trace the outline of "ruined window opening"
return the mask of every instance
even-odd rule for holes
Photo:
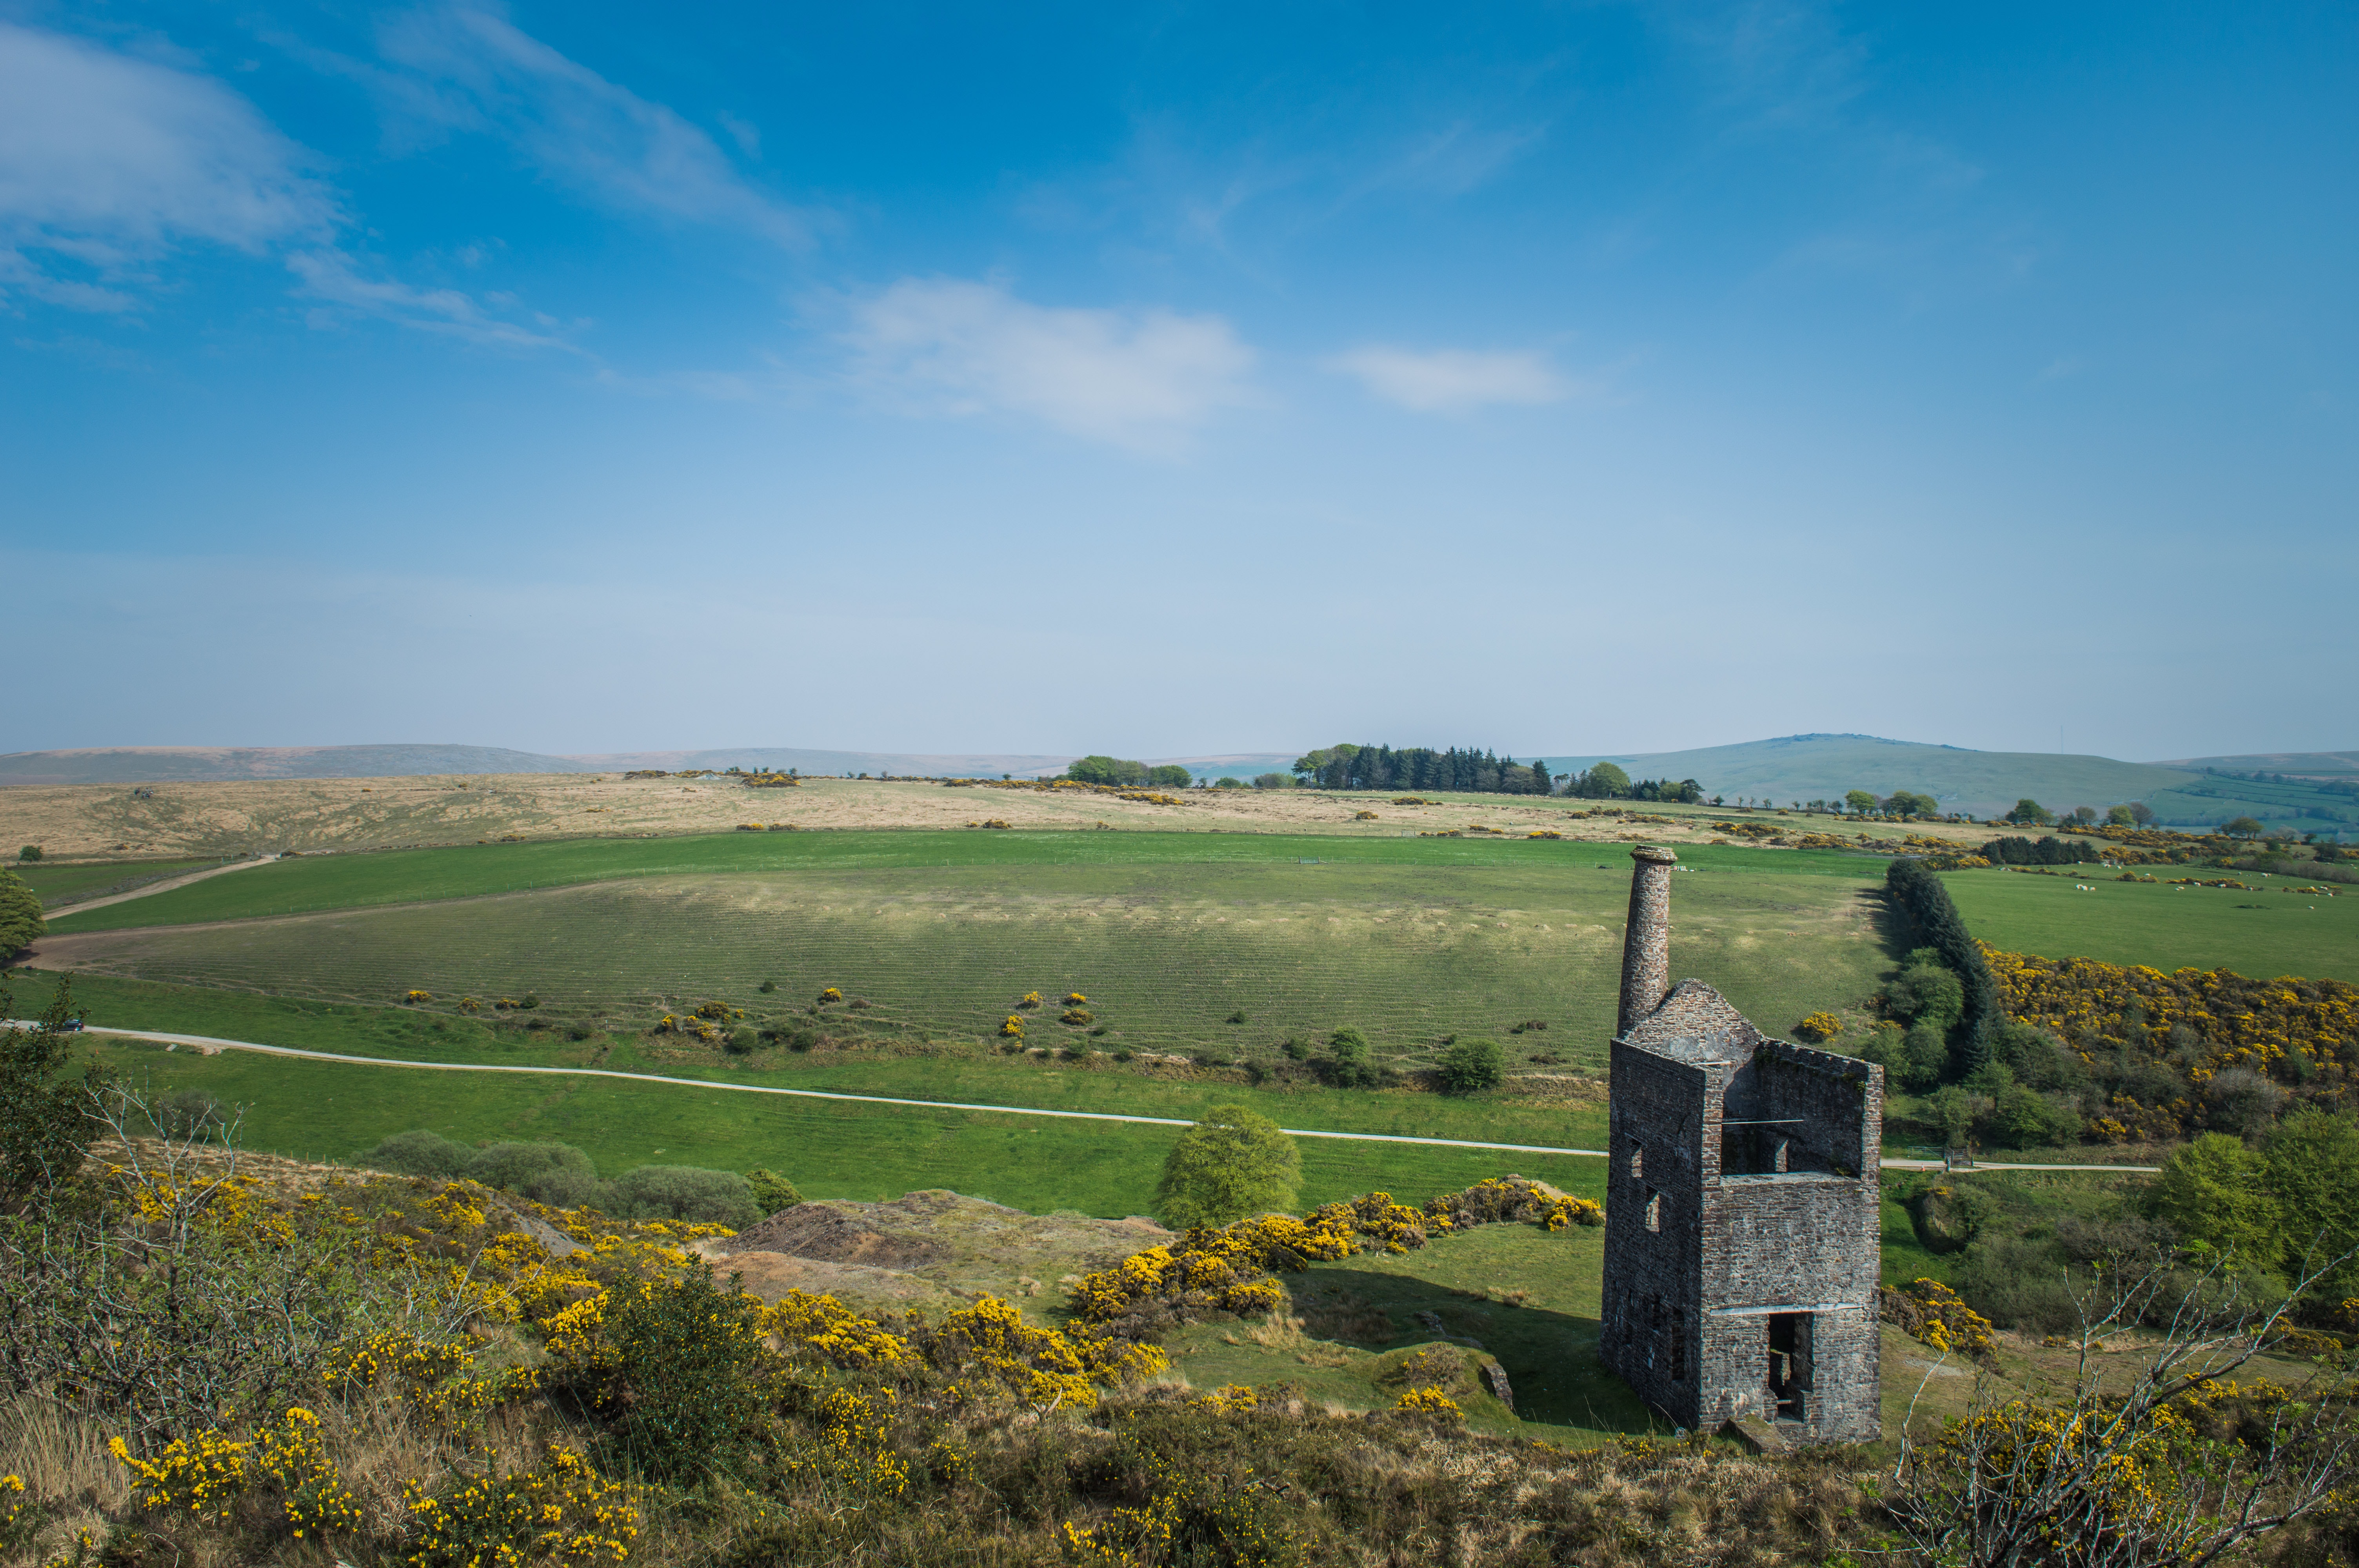
[[[1628,1164],[1628,1175],[1633,1178],[1641,1178],[1644,1173],[1644,1161],[1645,1152],[1644,1145],[1634,1141],[1631,1145]]]
[[[1672,1382],[1684,1382],[1686,1374],[1685,1350],[1686,1339],[1682,1325],[1676,1314],[1666,1314],[1665,1328],[1669,1342],[1669,1376]]]
[[[1647,1229],[1651,1232],[1659,1232],[1661,1228],[1662,1196],[1659,1193],[1648,1192],[1645,1209],[1645,1222]]]
[[[1812,1382],[1813,1314],[1802,1313],[1771,1314],[1767,1319],[1767,1386],[1776,1419],[1799,1421],[1809,1420],[1809,1398]]]

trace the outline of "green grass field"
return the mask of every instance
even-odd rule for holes
[[[92,935],[78,951],[96,971],[182,984],[350,1001],[389,1001],[415,987],[450,1002],[538,994],[549,1015],[636,1032],[667,1012],[714,998],[747,1011],[753,1022],[786,1021],[825,986],[867,1001],[866,1024],[915,1036],[989,1037],[1024,993],[1088,995],[1103,1048],[1234,1055],[1353,1025],[1404,1063],[1424,1059],[1445,1036],[1544,1020],[1548,1032],[1521,1041],[1569,1061],[1601,1065],[1614,1006],[1629,871],[1620,846],[1345,840],[1354,858],[1299,857],[1240,837],[1115,835],[936,836],[810,836],[829,854],[779,866],[760,843],[743,851],[762,865],[705,874],[647,871],[521,893],[392,904],[367,856],[318,873],[317,896],[350,901],[338,912]],[[1891,958],[1878,938],[1880,860],[1734,849],[1698,851],[1697,870],[1680,878],[1673,957],[1678,973],[1707,975],[1764,1026],[1781,1031],[1810,1011],[1856,1009]],[[142,905],[269,904],[272,866],[135,902],[59,925],[71,934]],[[419,863],[456,850],[381,860],[414,861],[398,891],[472,885]],[[1080,1042],[1048,1009],[1033,1023],[1032,1044]],[[560,845],[584,871],[616,847]],[[1157,859],[1201,846],[1223,851],[1214,859]],[[710,858],[740,851],[724,838],[692,850]],[[897,863],[932,851],[951,863]]]
[[[1627,874],[1625,847],[1593,842],[1519,838],[1436,838],[1203,832],[949,832],[883,829],[795,834],[726,834],[647,839],[582,839],[299,857],[81,916],[60,915],[56,930],[80,932],[426,902],[636,877],[824,870],[863,871],[906,869],[1185,866],[1227,864],[1558,869],[1610,861]],[[1701,870],[1762,870],[1870,881],[1882,877],[1882,861],[1867,857],[1706,846],[1683,849],[1682,859]],[[96,873],[100,867],[59,870]]]
[[[13,862],[10,867],[40,898],[47,908],[63,902],[100,897],[173,876],[206,869],[221,862],[211,859],[188,859],[174,860],[119,861],[62,865]]]
[[[2002,949],[2055,957],[2081,957],[2120,965],[2144,965],[2167,971],[2185,967],[2232,969],[2253,979],[2288,975],[2359,983],[2359,888],[2337,887],[2334,897],[2298,894],[2283,890],[2312,884],[2300,878],[2201,871],[2169,873],[2238,880],[2266,892],[2172,887],[2166,883],[2122,882],[2085,866],[2081,874],[2052,877],[1992,871],[1952,872],[1943,876],[1954,902],[1976,937]]]
[[[103,1066],[160,1096],[192,1087],[248,1108],[242,1139],[247,1148],[292,1157],[348,1161],[391,1132],[423,1127],[462,1142],[552,1139],[586,1150],[608,1176],[647,1162],[780,1172],[808,1195],[875,1201],[938,1186],[1042,1213],[1063,1208],[1110,1217],[1149,1212],[1161,1162],[1181,1129],[804,1100],[612,1080],[467,1076],[226,1053],[208,1057],[148,1044],[97,1040],[88,1049]],[[1593,1196],[1602,1196],[1605,1163],[1594,1159],[1303,1139],[1305,1206],[1383,1189],[1415,1202],[1512,1170]],[[1148,1116],[1182,1108],[1177,1104],[1129,1109]],[[1196,1098],[1252,1098],[1246,1089]]]

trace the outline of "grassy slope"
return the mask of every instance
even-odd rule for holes
[[[877,1201],[925,1187],[945,1187],[1039,1213],[1067,1208],[1110,1217],[1147,1211],[1164,1157],[1180,1130],[802,1100],[605,1080],[479,1076],[459,1079],[415,1070],[276,1059],[233,1052],[209,1057],[143,1044],[92,1042],[101,1063],[163,1095],[191,1087],[250,1108],[243,1139],[252,1149],[299,1157],[349,1159],[390,1132],[424,1126],[462,1142],[549,1138],[585,1149],[607,1175],[647,1162],[743,1170],[766,1165],[789,1177],[807,1195]],[[1304,1140],[1305,1205],[1384,1189],[1418,1201],[1510,1170],[1593,1195],[1602,1195],[1604,1165],[1598,1160]]]
[[[2161,969],[2227,968],[2255,979],[2291,975],[2359,982],[2359,896],[2341,886],[2333,898],[2279,891],[2310,883],[2297,878],[2195,871],[2192,875],[2227,876],[2268,890],[2256,892],[2114,881],[2084,867],[2081,876],[2050,877],[1990,871],[1950,873],[1944,877],[1955,903],[1977,937],[2003,949],[2055,957],[2085,957],[2114,964],[2140,964]]]
[[[1731,795],[1766,796],[1777,801],[1840,796],[1850,788],[1864,788],[1883,795],[1903,788],[1930,793],[1941,799],[2005,803],[2027,795],[2067,807],[2084,803],[2104,806],[2188,781],[2185,770],[2085,755],[1994,752],[1864,736],[1829,735],[1779,738],[1734,745],[1617,759],[1635,776],[1695,777],[1710,791]]]
[[[1626,873],[1626,853],[1610,844],[1526,839],[1495,840],[1229,833],[943,832],[885,829],[783,835],[720,834],[651,839],[578,839],[300,857],[79,916],[60,916],[59,931],[83,932],[433,901],[644,876],[795,871],[1233,864],[1295,865],[1305,860],[1357,866],[1557,868],[1612,861]],[[1681,854],[1701,867],[1767,869],[1792,864],[1792,873],[1871,878],[1882,875],[1875,861],[1839,855],[1693,846]]]
[[[1110,863],[799,867],[718,875],[640,876],[522,894],[98,937],[84,961],[128,977],[348,1000],[389,1000],[415,986],[442,998],[539,995],[548,1012],[636,1032],[661,1014],[712,997],[746,1010],[754,1022],[785,1021],[825,985],[872,1002],[867,1017],[919,1036],[987,1037],[1023,993],[1082,990],[1106,1033],[1099,1046],[1230,1054],[1355,1024],[1385,1051],[1417,1060],[1451,1033],[1494,1033],[1535,1017],[1549,1029],[1522,1043],[1600,1065],[1612,1022],[1628,863],[1612,846],[1507,845],[1375,841],[1360,860],[1269,857],[1267,840],[1169,838],[1166,856],[1193,842],[1253,847],[1262,860],[1150,860],[1136,852]],[[1747,1013],[1777,1031],[1811,1011],[1854,1007],[1873,990],[1886,957],[1875,937],[1875,860],[1733,849],[1694,851],[1700,870],[1681,877],[1674,959],[1680,974],[1709,974]],[[897,855],[977,843],[956,836],[875,835]],[[1042,1015],[1034,1042],[1078,1038]],[[1042,835],[1088,846],[1116,835]],[[1386,861],[1373,851],[1424,853],[1426,859]],[[1471,864],[1437,856],[1461,848],[1480,858]]]
[[[128,891],[139,884],[207,868],[220,863],[212,859],[187,859],[181,860],[66,864],[11,863],[10,867],[40,897],[46,908],[64,900],[103,896],[111,892]]]
[[[1200,1390],[1228,1383],[1298,1382],[1312,1397],[1357,1410],[1392,1404],[1400,1391],[1382,1381],[1405,1347],[1433,1341],[1434,1332],[1419,1314],[1431,1314],[1450,1337],[1475,1340],[1507,1370],[1520,1422],[1486,1399],[1466,1401],[1472,1425],[1556,1439],[1648,1430],[1648,1415],[1627,1387],[1595,1361],[1602,1286],[1602,1229],[1577,1227],[1551,1234],[1524,1224],[1486,1226],[1402,1255],[1366,1253],[1284,1278],[1308,1339],[1237,1325],[1199,1325],[1173,1337],[1175,1369]]]
[[[79,977],[73,982],[77,1005],[94,1022],[397,1060],[581,1066],[820,1091],[1188,1119],[1220,1102],[1245,1102],[1288,1127],[1569,1147],[1596,1147],[1604,1129],[1603,1108],[1593,1102],[1560,1108],[1398,1091],[1339,1091],[1309,1085],[1255,1087],[1229,1076],[1177,1076],[1138,1069],[1006,1058],[994,1054],[905,1055],[869,1052],[764,1053],[734,1061],[714,1052],[689,1061],[663,1057],[634,1036],[599,1036],[580,1044],[399,1010],[368,1009]],[[44,976],[12,976],[19,1012],[37,1011],[49,995]],[[423,1094],[448,1096],[459,1083],[469,1095],[501,1080],[416,1075]],[[266,1082],[271,1059],[239,1057],[258,1065]]]

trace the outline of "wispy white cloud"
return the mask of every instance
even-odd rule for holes
[[[363,276],[346,254],[326,247],[288,255],[287,265],[300,282],[300,293],[325,304],[416,329],[484,345],[516,349],[560,349],[580,351],[557,330],[561,324],[544,317],[537,319],[537,330],[495,314],[474,297],[454,288],[420,288],[397,281]]]
[[[404,70],[369,76],[397,111],[431,124],[503,135],[546,177],[615,209],[743,229],[781,244],[799,247],[810,238],[811,217],[748,184],[712,137],[667,106],[640,97],[520,30],[495,10],[458,4],[412,11],[388,21],[379,32],[383,57]],[[758,144],[750,126],[730,129],[750,154]]]
[[[347,219],[337,192],[308,170],[309,154],[273,127],[248,101],[214,78],[73,38],[0,23],[0,291],[83,312],[135,312],[168,282],[165,266],[175,251],[205,243],[278,258],[295,275],[298,293],[329,306],[484,344],[533,349],[563,346],[551,322],[522,327],[465,293],[373,277],[339,243]]]
[[[855,355],[855,376],[873,391],[910,412],[961,415],[1003,412],[1036,418],[1068,433],[1143,452],[1169,454],[1183,449],[1192,432],[1219,408],[1248,402],[1255,353],[1220,316],[1035,306],[1017,298],[1000,285],[959,280],[909,278],[854,306],[847,340]]]
[[[1458,414],[1494,405],[1538,405],[1561,401],[1578,390],[1535,351],[1417,351],[1370,345],[1327,360],[1324,368],[1357,377],[1371,395],[1418,412]]]
[[[210,243],[255,254],[288,241],[323,242],[338,220],[334,194],[303,170],[303,150],[278,134],[244,98],[210,78],[108,50],[73,38],[0,23],[0,288],[82,311],[127,311],[139,306],[156,260],[178,245]]]

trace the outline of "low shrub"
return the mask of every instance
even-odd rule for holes
[[[1437,1069],[1437,1077],[1445,1090],[1451,1093],[1472,1093],[1498,1087],[1504,1075],[1502,1048],[1496,1041],[1479,1036],[1458,1040],[1444,1050]]]
[[[589,1155],[577,1148],[554,1141],[495,1143],[473,1153],[459,1174],[484,1185],[502,1189],[552,1207],[571,1208],[589,1203],[598,1190],[597,1172]]]
[[[449,1179],[458,1177],[477,1152],[429,1130],[418,1130],[391,1135],[360,1158],[364,1166],[405,1175]]]
[[[747,1178],[734,1172],[667,1165],[644,1165],[625,1173],[611,1184],[612,1211],[623,1217],[636,1219],[669,1219],[741,1229],[758,1222],[766,1212],[758,1206]]]

